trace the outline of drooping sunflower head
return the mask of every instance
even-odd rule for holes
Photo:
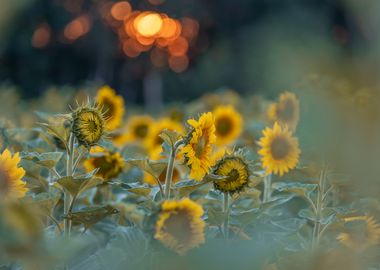
[[[20,158],[18,152],[12,156],[11,152],[7,148],[0,154],[0,198],[16,199],[24,197],[25,193],[27,192],[26,183],[21,179],[25,174],[25,170],[21,167],[19,167]]]
[[[161,206],[155,226],[154,238],[159,241],[165,246],[183,256],[188,251],[205,242],[204,231],[205,224],[202,219],[203,211],[202,207],[193,201],[187,198],[180,201],[164,201]]]
[[[120,154],[120,153],[107,150],[101,147],[97,146],[98,147],[93,147],[90,151],[91,157],[84,162],[84,166],[88,173],[98,168],[99,169],[96,174],[97,176],[103,178],[106,182],[115,178],[123,171],[125,164],[123,159]]]
[[[241,115],[235,109],[235,108],[229,105],[223,105],[215,108],[213,113],[215,120],[215,125],[216,133],[215,131],[216,139],[216,145],[227,145],[233,143],[240,135],[242,131],[243,121]]]
[[[236,152],[231,154],[227,154],[219,160],[217,162],[213,170],[213,174],[220,176],[227,176],[227,179],[214,182],[214,188],[222,192],[232,194],[241,190],[248,185],[250,176],[251,175],[248,162],[244,158],[240,153]]]
[[[297,165],[299,158],[300,152],[298,140],[297,138],[293,137],[291,131],[289,131],[287,127],[282,127],[276,122],[272,128],[266,128],[263,132],[263,136],[258,143],[261,148],[258,152],[261,157],[262,165],[265,169],[268,174],[273,173],[281,176],[285,173],[292,169]]]
[[[347,231],[338,235],[337,239],[345,246],[357,251],[361,252],[372,246],[379,244],[380,240],[380,226],[372,216],[357,216],[353,217],[349,217],[344,219],[345,225],[347,227]]]
[[[191,119],[188,120],[188,124],[190,125],[191,129],[188,135],[185,140],[185,146],[181,149],[180,154],[184,156],[186,164],[190,167],[190,177],[196,180],[201,180],[209,172],[210,168],[213,164],[211,156],[213,145],[216,141],[214,120],[213,114],[210,112],[201,115],[198,121]]]
[[[92,106],[87,104],[78,107],[77,109],[72,112],[72,131],[78,141],[80,145],[84,145],[86,147],[90,147],[96,145],[105,134],[105,119],[103,114],[98,106]]]
[[[95,100],[99,107],[101,107],[106,119],[105,125],[108,131],[116,130],[120,125],[122,121],[125,112],[124,105],[124,101],[122,97],[116,94],[114,90],[108,86],[104,86],[98,90]]]
[[[174,121],[168,118],[162,118],[151,125],[149,129],[148,133],[144,142],[145,146],[149,153],[150,158],[153,160],[157,160],[161,159],[160,154],[162,150],[161,146],[163,142],[162,137],[161,139],[160,135],[165,129],[178,132],[179,134],[183,134],[184,132],[184,128],[182,124],[176,121]]]
[[[144,182],[151,185],[155,186],[158,185],[157,181],[151,174],[147,173],[145,173],[144,176]],[[173,184],[179,182],[181,179],[181,173],[179,169],[175,166],[174,165],[173,171],[172,182]],[[165,183],[166,175],[167,168],[165,168],[158,177],[158,181],[159,180],[161,184],[163,184]]]
[[[269,106],[268,114],[270,119],[277,121],[280,125],[287,126],[294,131],[299,121],[300,113],[300,106],[299,101],[294,93],[288,92],[283,92],[279,97],[279,101],[275,104]]]

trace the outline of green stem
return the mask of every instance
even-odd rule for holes
[[[74,149],[74,139],[73,133],[70,133],[69,142],[69,144],[67,148],[67,154],[66,175],[68,176],[72,176],[73,174],[73,169]],[[70,212],[70,208],[72,208],[72,204],[73,202],[70,194],[66,189],[64,192],[64,213],[66,217]],[[71,220],[70,220],[66,218],[64,222],[64,230],[65,236],[70,237],[71,233],[71,224],[72,226]]]
[[[165,198],[168,199],[170,198],[171,185],[172,181],[174,167],[174,163],[178,147],[184,142],[181,140],[179,140],[172,146],[168,162],[168,164],[166,172],[165,185]]]
[[[269,202],[271,198],[272,186],[272,174],[269,174],[264,177],[264,190],[263,199],[263,203]]]
[[[323,169],[321,172],[317,192],[318,190],[317,199],[315,213],[315,220],[314,224],[312,242],[312,250],[315,251],[319,246],[321,235],[321,222],[322,212],[324,208],[324,203],[325,187],[326,181],[327,169]]]
[[[223,208],[224,218],[223,231],[224,237],[227,241],[229,237],[229,195],[226,191],[224,194],[223,192]]]

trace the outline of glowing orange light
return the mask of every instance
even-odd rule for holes
[[[181,35],[187,39],[190,40],[197,36],[199,29],[199,25],[197,21],[193,19],[186,17],[185,17],[181,19],[181,23],[183,27]]]
[[[177,26],[176,21],[170,18],[165,18],[164,20],[163,18],[163,23],[162,28],[159,34],[160,37],[163,38],[170,38],[174,36],[176,34],[177,30]]]
[[[162,27],[163,23],[162,19],[160,15],[156,13],[143,13],[135,19],[134,24],[135,28],[139,34],[146,37],[150,37],[154,36],[159,33]]]
[[[49,43],[51,36],[51,30],[49,25],[47,24],[43,24],[39,26],[38,26],[36,30],[34,31],[31,42],[33,47],[39,48],[43,48],[44,47]]]
[[[140,55],[141,51],[138,50],[138,46],[137,42],[133,39],[128,39],[123,42],[123,51],[127,56],[132,58],[136,57]]]
[[[131,5],[126,1],[122,1],[114,4],[113,5],[111,9],[111,14],[113,18],[117,20],[122,21],[129,16],[132,10]]]
[[[172,70],[178,73],[180,73],[186,70],[188,66],[189,62],[189,60],[187,56],[185,55],[181,55],[183,56],[170,56],[169,59],[169,65]]]
[[[188,47],[188,43],[186,39],[182,37],[179,37],[171,43],[168,47],[169,53],[173,56],[181,56],[187,53]]]
[[[83,15],[78,17],[72,21],[68,24],[66,26],[64,30],[64,36],[68,39],[72,41],[75,40],[84,35],[89,31],[90,27],[90,20],[88,16],[87,15]]]

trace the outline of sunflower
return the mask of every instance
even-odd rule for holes
[[[210,168],[213,164],[213,161],[210,156],[212,152],[213,145],[216,140],[215,131],[214,118],[211,112],[209,112],[201,115],[198,121],[191,119],[188,120],[188,123],[192,128],[189,134],[185,140],[185,146],[181,149],[180,154],[184,155],[186,164],[191,168],[190,177],[196,180],[200,180],[209,172]]]
[[[150,127],[153,123],[153,118],[148,115],[136,115],[138,116],[133,116],[129,118],[123,132],[120,136],[113,138],[113,142],[117,145],[121,146],[127,143],[134,142],[143,142],[146,138],[148,134]]]
[[[125,112],[124,107],[124,101],[122,97],[118,95],[116,95],[115,91],[108,86],[104,86],[99,89],[97,95],[95,99],[97,104],[103,108],[104,113],[106,120],[106,126],[107,130],[111,131],[117,129],[120,125],[122,121]]]
[[[124,167],[124,161],[120,154],[116,152],[115,153],[98,146],[93,148],[92,148],[90,152],[93,156],[88,159],[84,162],[84,166],[88,173],[99,167],[99,169],[96,174],[97,176],[102,178],[107,181],[116,178],[122,171]]]
[[[243,123],[241,115],[235,110],[235,108],[229,105],[219,106],[214,109],[215,126],[216,132],[215,131],[216,139],[216,145],[227,145],[232,143],[241,135]]]
[[[349,217],[344,219],[345,223],[350,228],[344,233],[340,233],[337,239],[344,245],[352,249],[359,251],[364,251],[369,247],[377,245],[380,241],[380,226],[373,217],[369,216],[358,216],[354,217]]]
[[[263,131],[263,136],[258,143],[261,148],[258,152],[261,157],[262,165],[266,170],[268,174],[272,173],[277,174],[281,176],[285,173],[294,168],[297,164],[299,159],[300,151],[298,142],[298,138],[293,137],[291,131],[289,131],[287,127],[282,127],[276,122],[274,125],[273,129],[267,128]]]
[[[162,138],[159,136],[165,129],[175,131],[179,133],[179,134],[183,134],[184,132],[184,128],[182,124],[176,121],[174,121],[168,118],[163,118],[152,124],[145,139],[144,144],[149,153],[150,158],[153,160],[157,160],[162,159],[160,155],[162,151],[162,147],[161,146],[163,142]]]
[[[72,131],[75,136],[80,144],[89,147],[93,146],[98,143],[100,139],[104,136],[105,132],[104,123],[104,116],[99,107],[87,104],[79,107],[72,112]]]
[[[240,154],[236,153],[228,154],[218,161],[213,170],[213,174],[220,176],[228,176],[227,180],[215,181],[214,184],[214,188],[222,192],[227,192],[232,194],[241,190],[248,185],[249,180],[250,176],[250,171],[247,163]]]
[[[21,167],[18,166],[20,160],[19,153],[17,153],[12,156],[11,152],[7,149],[5,149],[0,156],[0,190],[1,198],[9,198],[13,199],[25,197],[24,196],[27,191],[26,184],[22,179],[25,174],[25,170]]]
[[[288,92],[280,94],[278,103],[271,103],[268,108],[268,116],[270,120],[274,122],[276,121],[283,126],[287,125],[290,129],[295,130],[299,120],[300,110],[300,106],[299,101],[294,93]]]
[[[144,176],[144,182],[151,185],[155,186],[157,185],[157,181],[151,174],[147,173],[145,173]],[[173,169],[172,183],[176,183],[181,180],[181,174],[179,170],[175,165]],[[158,181],[159,180],[161,184],[163,184],[165,183],[166,175],[167,168],[165,168],[158,177]]]
[[[183,256],[187,251],[200,245],[205,242],[204,231],[205,224],[202,219],[203,211],[202,207],[193,201],[187,198],[180,201],[164,201],[161,206],[155,226],[155,231],[154,238],[160,241],[165,246]]]

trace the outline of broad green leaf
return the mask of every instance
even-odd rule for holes
[[[49,193],[45,192],[43,193],[37,194],[37,195],[33,197],[29,196],[22,199],[22,202],[31,206],[35,208],[36,211],[42,215],[49,216],[57,203],[61,196],[58,192],[51,192]]]
[[[69,214],[64,217],[76,223],[80,223],[83,224],[86,229],[108,216],[111,215],[119,213],[119,211],[113,207],[109,205],[105,206],[102,206],[94,207],[83,209],[81,211],[70,213]]]
[[[22,152],[20,156],[23,159],[32,161],[41,166],[43,166],[51,169],[55,167],[55,166],[60,160],[63,154],[62,152],[48,152],[44,153],[30,152]]]
[[[231,216],[237,220],[241,224],[244,226],[251,224],[256,220],[261,213],[261,212],[258,208],[254,208],[246,211],[234,212],[231,213]]]
[[[318,220],[317,219],[314,212],[310,209],[303,209],[299,211],[298,215],[303,218],[305,218],[314,222]]]
[[[272,187],[277,190],[281,192],[287,192],[295,194],[302,197],[306,197],[310,198],[310,194],[317,188],[317,184],[309,184],[290,182],[292,183],[279,182],[275,182],[277,183],[273,183]]]
[[[261,204],[260,209],[265,212],[265,211],[269,210],[274,207],[281,205],[287,202],[293,198],[294,198],[294,194],[290,194],[288,195],[282,195],[274,197],[272,197],[271,201],[266,202]]]
[[[155,177],[158,178],[163,171],[167,166],[167,163],[165,162],[150,161],[149,159],[130,159],[126,160],[126,163],[145,171]]]
[[[41,112],[36,112],[36,115],[44,122],[38,124],[43,127],[47,130],[49,134],[58,138],[59,139],[66,145],[68,140],[69,134],[70,134],[69,125],[71,118],[69,114],[57,114],[53,115]]]
[[[172,130],[164,129],[159,136],[168,144],[172,147],[173,147],[175,143],[179,140],[181,136],[178,132]]]
[[[209,183],[211,181],[205,181],[185,180],[187,181],[182,181],[175,184],[172,188],[174,192],[175,193],[181,198],[188,195],[198,189],[202,186]]]
[[[122,183],[121,182],[120,187],[128,191],[129,192],[139,195],[144,196],[146,197],[150,195],[152,188],[150,187],[139,185],[134,185],[133,183],[131,184]]]
[[[214,225],[219,226],[223,223],[225,216],[223,212],[219,210],[213,208],[209,208],[208,210],[207,221],[209,225]]]
[[[74,178],[71,176],[67,176],[61,178],[57,180],[57,183],[64,188],[73,196],[77,196],[85,191],[94,187],[102,183],[103,183],[103,179],[96,177],[84,177]]]

